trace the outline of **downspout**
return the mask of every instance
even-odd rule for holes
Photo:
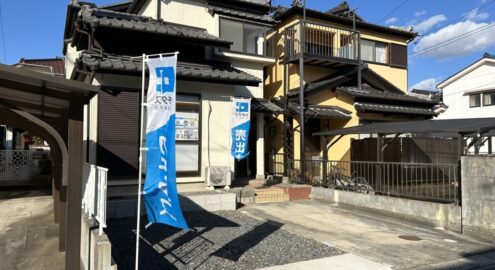
[[[161,18],[161,0],[157,0],[157,20],[160,20]]]

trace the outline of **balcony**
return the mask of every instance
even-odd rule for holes
[[[303,51],[304,63],[314,65],[333,67],[337,67],[347,65],[359,65],[359,56],[360,34],[356,31],[310,22],[300,22],[285,29],[285,61],[291,63],[297,62],[300,58],[301,51]],[[304,40],[303,45],[301,49],[301,40]],[[304,37],[302,34],[304,30]]]

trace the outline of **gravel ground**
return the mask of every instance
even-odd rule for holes
[[[272,221],[260,221],[236,211],[221,211],[217,212],[198,212],[186,214],[186,218],[192,230],[188,232],[181,231],[165,225],[157,224],[151,226],[142,232],[140,259],[140,269],[254,269],[303,261],[338,255],[344,253],[339,250],[286,231],[280,228],[282,224]],[[135,239],[135,219],[131,218],[110,220],[108,227],[106,231],[112,243],[112,255],[118,265],[118,269],[134,269]],[[143,226],[148,222],[143,218]]]

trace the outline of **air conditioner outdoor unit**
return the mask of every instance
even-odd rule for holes
[[[208,187],[208,188],[213,189],[215,187],[222,186],[226,188],[224,189],[229,189],[231,184],[231,168],[227,166],[213,166],[211,167],[207,167],[206,172],[206,183]]]

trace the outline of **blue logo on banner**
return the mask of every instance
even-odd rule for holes
[[[156,91],[160,93],[170,92],[174,92],[175,88],[175,81],[174,68],[172,67],[160,67],[155,69],[156,75],[160,80],[160,84],[159,82],[156,87]]]
[[[245,102],[237,102],[236,105],[236,112],[243,113],[245,113],[249,112],[249,103]]]
[[[238,160],[246,159],[249,155],[248,148],[249,135],[250,125],[250,121],[247,121],[237,126],[232,129],[232,140],[231,153],[234,158]]]
[[[146,135],[146,144],[148,149],[147,156],[147,169],[146,180],[144,188],[147,215],[150,223],[161,223],[166,224],[183,229],[188,229],[188,226],[182,214],[178,198],[176,179],[176,162],[175,157],[176,153],[175,138],[175,115],[172,115],[167,124],[157,130]]]

